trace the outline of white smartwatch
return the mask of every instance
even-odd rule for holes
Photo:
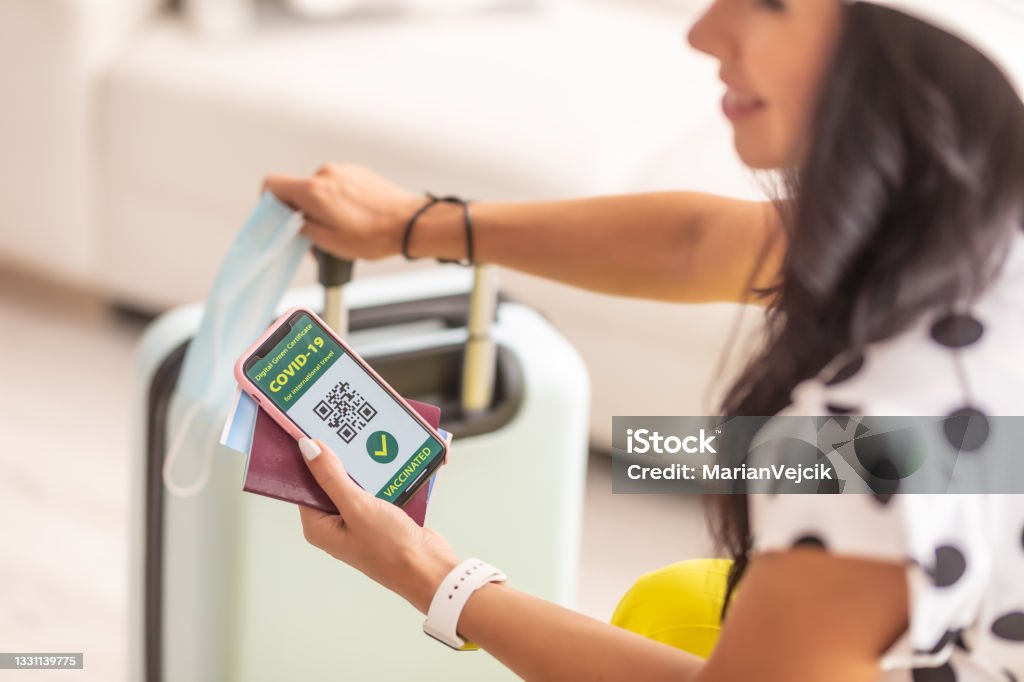
[[[476,558],[469,558],[457,565],[445,578],[432,598],[423,627],[425,633],[452,648],[460,651],[477,650],[477,646],[460,638],[457,633],[457,627],[460,615],[467,601],[474,591],[491,582],[504,582],[507,578],[500,570]]]

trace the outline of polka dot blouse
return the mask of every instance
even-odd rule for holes
[[[908,565],[910,605],[909,629],[882,657],[883,682],[1024,682],[1024,495],[752,495],[750,501],[755,553],[781,550],[810,541],[835,554],[892,561]],[[927,315],[900,336],[869,347],[863,357],[839,358],[814,379],[800,384],[792,393],[792,404],[779,416],[844,414],[914,416],[978,415],[982,429],[972,429],[972,453],[983,458],[987,431],[985,416],[1024,415],[1024,235],[1016,237],[999,278],[975,304],[964,310]]]

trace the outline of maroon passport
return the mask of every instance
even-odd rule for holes
[[[335,515],[339,511],[328,496],[316,482],[303,459],[295,439],[286,432],[262,409],[258,409],[243,489],[248,492],[321,510]],[[428,481],[401,507],[415,521],[422,526],[424,522],[430,485]],[[439,427],[440,409],[433,405],[413,400],[406,400],[433,428]]]

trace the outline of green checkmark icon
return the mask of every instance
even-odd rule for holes
[[[385,463],[393,461],[398,456],[398,444],[396,438],[390,433],[386,431],[375,431],[367,438],[366,445],[366,449],[369,456],[376,462]]]

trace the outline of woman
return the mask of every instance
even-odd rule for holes
[[[789,192],[771,205],[680,193],[527,204],[475,204],[476,258],[607,293],[676,301],[745,300],[754,291],[767,303],[768,339],[722,405],[725,415],[873,414],[975,416],[1021,413],[1024,395],[1024,106],[1006,75],[1005,44],[989,47],[982,31],[960,32],[956,15],[1021,20],[1016,29],[999,20],[990,28],[1024,36],[1020,0],[893,0],[850,4],[834,0],[717,0],[688,34],[692,46],[718,59],[727,89],[723,109],[733,123],[736,149],[749,167],[779,172]],[[716,535],[734,560],[720,640],[707,660],[536,599],[495,581],[474,590],[454,616],[459,633],[529,680],[747,680],[864,682],[876,680],[1024,680],[1024,496],[751,495],[719,499],[713,509]],[[342,511],[342,517],[301,509],[306,539],[396,592],[424,613],[449,593],[458,559],[443,538],[358,487],[317,441],[299,443],[313,474]],[[346,257],[375,258],[398,253],[403,225],[423,201],[362,168],[332,165],[310,178],[270,176],[266,186],[309,218],[304,232],[322,247]],[[438,204],[420,218],[408,247],[412,255],[456,259],[465,255],[459,207]],[[980,51],[941,29],[974,38]]]

